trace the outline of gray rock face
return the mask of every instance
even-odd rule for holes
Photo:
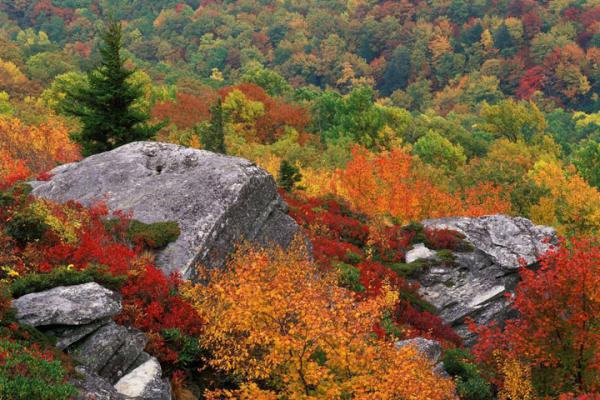
[[[110,358],[100,371],[99,375],[105,378],[114,384],[117,380],[121,378],[141,354],[146,346],[147,340],[145,336],[142,332],[133,329],[129,329],[123,343],[115,353]]]
[[[86,366],[91,371],[97,373],[106,365],[111,357],[119,350],[126,340],[128,333],[128,329],[111,321],[83,339],[70,347],[67,351],[73,358]]]
[[[180,271],[185,278],[193,277],[195,263],[201,263],[210,267],[221,266],[237,241],[243,239],[260,243],[274,243],[286,247],[299,229],[297,225],[286,213],[286,206],[278,194],[272,176],[249,161],[171,144],[152,142],[134,142],[105,153],[94,155],[79,162],[63,165],[51,171],[52,177],[48,182],[31,182],[34,195],[59,202],[73,200],[86,204],[104,201],[111,210],[120,210],[132,213],[134,218],[146,223],[165,221],[177,221],[182,232],[179,239],[158,253],[157,262],[165,272]]]
[[[518,217],[511,217],[503,215],[493,215],[476,218],[461,217],[436,219],[423,221],[423,226],[442,229],[447,228],[462,232],[471,244],[491,258],[493,262],[507,269],[517,269],[520,265],[520,259],[524,260],[526,264],[532,264],[543,254],[547,251],[549,245],[547,241],[556,241],[556,233],[553,228],[535,225],[529,219]]]
[[[454,327],[458,334],[464,338],[467,345],[472,343],[474,335],[469,332],[464,322],[467,316],[479,324],[486,324],[492,321],[502,322],[511,315],[506,295],[512,291],[519,281],[518,270],[522,259],[527,266],[533,263],[557,241],[556,233],[552,228],[534,225],[531,221],[523,218],[495,215],[476,218],[448,218],[423,221],[424,227],[455,230],[464,234],[468,242],[472,244],[475,250],[471,252],[454,252],[455,262],[445,263],[423,270],[418,279],[421,286],[420,291],[421,295],[438,309],[443,320]]]
[[[92,282],[86,284],[74,286],[57,287],[47,291],[25,295],[13,301],[13,305],[17,312],[16,316],[19,321],[34,326],[61,325],[82,325],[118,314],[121,310],[120,296],[96,283]]]
[[[77,376],[71,381],[79,391],[77,400],[130,400],[171,399],[170,385],[162,379],[162,371],[160,365],[156,359],[143,351],[147,341],[145,335],[138,330],[118,325],[110,318],[121,310],[120,296],[95,283],[56,288],[23,296],[14,301],[19,321],[35,325],[46,334],[56,339],[57,347],[63,350],[81,364],[76,370]],[[140,395],[130,396],[119,392],[113,385],[124,377],[129,387],[144,387]],[[146,364],[153,367],[139,370],[140,366]],[[148,374],[141,374],[144,370]]]
[[[77,326],[64,326],[52,327],[45,332],[46,335],[54,337],[56,340],[56,347],[63,350],[90,334],[109,322],[111,319],[101,319],[88,324]]]
[[[116,388],[109,383],[108,381],[89,371],[84,366],[77,366],[75,370],[79,378],[70,382],[78,389],[79,395],[75,398],[78,400],[126,400],[124,396],[117,392]]]

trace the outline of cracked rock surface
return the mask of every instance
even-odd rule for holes
[[[74,200],[86,205],[104,201],[111,210],[121,210],[132,214],[133,218],[146,223],[165,221],[177,221],[181,231],[180,237],[157,254],[157,263],[167,273],[178,271],[186,278],[194,278],[194,266],[198,263],[211,267],[222,266],[236,242],[243,239],[265,245],[273,244],[287,246],[300,228],[286,213],[287,207],[278,194],[273,177],[250,161],[171,144],[155,142],[133,142],[110,151],[89,157],[79,162],[62,165],[51,171],[52,179],[43,182],[37,181],[31,182],[35,196],[59,202]]]
[[[523,260],[525,267],[530,266],[553,245],[557,243],[557,237],[554,229],[544,226],[539,226],[524,218],[501,215],[494,215],[475,218],[462,217],[435,219],[423,221],[423,225],[428,228],[451,229],[464,233],[466,240],[474,247],[473,251],[453,252],[454,262],[441,262],[422,271],[418,277],[421,295],[438,309],[440,317],[454,328],[465,341],[467,345],[473,343],[474,335],[469,332],[465,323],[465,318],[469,317],[479,324],[486,324],[494,320],[500,323],[511,316],[506,294],[511,292],[519,282],[518,270]]]
[[[79,364],[71,381],[78,390],[77,400],[171,400],[171,389],[167,380],[163,379],[161,366],[157,360],[144,351],[147,339],[141,331],[116,324],[111,318],[122,310],[119,295],[93,282],[79,285],[57,287],[49,290],[28,294],[14,300],[13,304],[16,310],[19,322],[32,324],[45,334],[56,339],[58,347],[69,355]],[[39,318],[47,313],[49,318]]]

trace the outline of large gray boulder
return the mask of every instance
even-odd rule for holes
[[[444,321],[454,327],[458,334],[465,339],[466,344],[471,344],[475,337],[468,329],[464,320],[469,317],[479,324],[487,324],[493,320],[501,323],[511,315],[507,293],[511,293],[519,281],[518,269],[523,265],[530,266],[553,245],[557,243],[556,232],[552,228],[536,225],[524,218],[495,215],[476,218],[459,217],[427,220],[422,223],[426,228],[451,229],[465,234],[465,240],[472,245],[473,251],[452,252],[454,260],[450,261],[440,259],[422,270],[418,277],[420,294],[438,309],[441,317]]]
[[[300,228],[286,213],[287,207],[278,194],[273,177],[250,161],[170,144],[154,142],[134,142],[111,151],[95,155],[76,163],[62,165],[51,171],[52,177],[49,181],[31,181],[34,196],[60,202],[74,200],[86,205],[105,200],[109,209],[130,212],[134,218],[143,222],[176,221],[182,231],[179,239],[158,253],[157,262],[165,272],[179,271],[186,278],[194,277],[194,267],[198,262],[210,267],[222,265],[237,242],[242,239],[266,245],[273,243],[287,247]]]
[[[94,282],[75,286],[61,286],[43,292],[27,294],[13,301],[13,306],[16,310],[16,317],[20,322],[34,326],[61,325],[83,325],[118,314],[121,310],[120,296]]]

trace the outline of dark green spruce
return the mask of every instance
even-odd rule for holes
[[[288,161],[284,159],[280,165],[278,177],[278,186],[285,190],[287,192],[291,192],[295,187],[297,183],[301,181],[302,176],[298,168],[293,165]]]
[[[149,115],[133,106],[134,104],[144,94],[141,85],[130,82],[129,78],[136,71],[125,68],[126,59],[121,56],[122,45],[122,27],[120,23],[111,18],[101,35],[103,42],[100,48],[101,60],[100,65],[88,74],[88,84],[79,86],[75,89],[67,91],[63,111],[67,114],[78,118],[82,124],[82,130],[72,135],[72,139],[81,145],[83,155],[87,156],[109,150],[133,141],[151,139],[163,125],[149,125]]]
[[[211,108],[211,118],[208,126],[200,131],[201,140],[204,149],[212,152],[224,154],[226,153],[223,109],[220,97],[215,104]]]

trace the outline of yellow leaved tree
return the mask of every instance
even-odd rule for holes
[[[351,293],[335,285],[336,277],[319,271],[315,265],[304,258],[301,245],[295,245],[292,250],[258,250],[245,246],[239,249],[225,270],[206,272],[207,286],[199,285],[191,288],[186,292],[206,322],[205,330],[201,340],[211,354],[207,361],[212,367],[238,377],[241,383],[238,389],[207,393],[207,398],[272,399],[280,398],[293,399],[424,399],[432,400],[453,398],[454,385],[451,380],[437,375],[433,372],[431,363],[422,357],[411,347],[396,349],[393,344],[377,338],[371,331],[384,312],[395,303],[398,295],[390,290],[383,290],[381,296],[362,302],[356,302]]]
[[[575,168],[570,166],[563,169],[559,161],[551,160],[539,160],[530,172],[530,176],[537,185],[546,190],[547,194],[541,197],[538,203],[531,208],[531,218],[537,223],[555,226],[561,234],[571,235],[576,234],[597,234],[600,230],[600,191],[596,188],[592,187],[581,177],[577,174]]]

